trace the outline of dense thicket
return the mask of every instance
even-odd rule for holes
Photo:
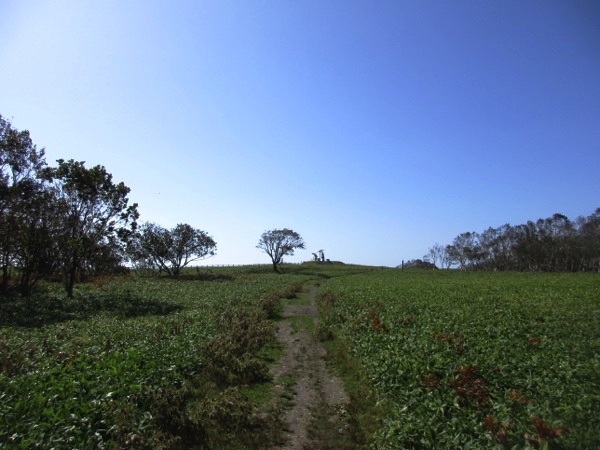
[[[436,244],[429,250],[428,257],[435,263],[448,267],[455,265],[463,269],[492,270],[573,272],[578,271],[600,271],[600,207],[592,215],[571,220],[563,214],[555,214],[551,217],[514,226],[507,224],[497,228],[491,227],[481,233],[467,232],[459,234],[452,243],[444,247]]]

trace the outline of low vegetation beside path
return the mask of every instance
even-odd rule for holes
[[[362,445],[380,448],[522,448],[576,449],[600,447],[600,292],[599,274],[480,273],[409,270],[313,263],[283,267],[280,275],[267,265],[183,272],[179,279],[130,275],[100,279],[76,287],[70,299],[59,286],[43,285],[36,296],[25,299],[6,297],[0,303],[0,448],[247,448],[273,448],[281,439],[285,410],[274,408],[271,369],[282,356],[276,339],[277,323],[282,320],[281,298],[291,298],[304,286],[318,284],[318,317],[311,332],[329,348],[329,358],[346,384],[349,397],[366,399],[363,403],[349,401],[348,414]]]
[[[275,421],[270,417],[256,413],[255,406],[247,393],[248,388],[267,381],[269,356],[265,348],[274,343],[275,327],[271,319],[279,301],[295,283],[302,282],[308,276],[272,274],[269,268],[256,267],[199,274],[192,272],[178,280],[163,278],[130,276],[99,280],[76,288],[73,299],[67,298],[59,286],[46,286],[46,292],[36,298],[5,300],[0,305],[0,448],[256,448],[269,441]]]
[[[386,410],[384,424],[375,437],[375,448],[538,448],[561,449],[600,448],[600,281],[597,274],[471,273],[452,271],[399,271],[388,270],[328,280],[321,290],[321,314],[330,334],[345,342],[351,355],[359,360],[365,377],[375,389],[378,401]]]

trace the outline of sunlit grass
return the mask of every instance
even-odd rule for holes
[[[600,445],[600,398],[598,386],[600,367],[600,287],[597,274],[468,273],[439,271],[387,271],[328,280],[322,289],[335,296],[333,313],[335,334],[349,344],[349,352],[361,362],[364,374],[374,388],[381,403],[388,405],[388,415],[378,438],[381,445],[397,448],[420,446],[435,448],[467,445],[471,448],[557,446],[561,448],[594,448]]]
[[[207,358],[232,358],[226,353],[206,354],[207,344],[217,338],[227,343],[227,321],[221,318],[229,311],[248,311],[248,317],[262,317],[259,311],[265,303],[261,299],[277,292],[286,293],[305,277],[243,270],[214,270],[209,276],[188,270],[179,280],[157,277],[134,276],[109,279],[78,286],[73,299],[68,299],[50,285],[45,294],[28,301],[15,299],[1,305],[0,344],[0,445],[26,449],[35,446],[60,448],[87,447],[106,448],[125,445],[154,446],[171,436],[178,437],[185,427],[220,426],[217,422],[210,426],[215,400],[225,394],[236,400],[241,394],[215,388],[205,369],[210,362]],[[260,365],[272,363],[277,357],[277,348],[273,347],[241,362],[260,375]],[[156,414],[156,408],[167,410],[177,404],[185,406],[196,413],[169,418]],[[208,429],[203,439],[209,443],[227,431],[222,429],[213,433]],[[253,425],[234,415],[240,427]],[[252,318],[252,326],[261,327],[260,323]],[[260,379],[255,390],[260,393]]]
[[[77,286],[73,300],[65,297],[59,285],[47,284],[31,299],[8,298],[0,304],[0,446],[5,448],[152,447],[186,435],[198,437],[180,445],[247,446],[244,429],[265,430],[265,438],[275,431],[264,423],[272,419],[246,413],[269,401],[270,380],[263,374],[280,357],[282,349],[271,343],[248,355],[238,344],[240,333],[226,326],[231,317],[261,344],[269,334],[270,320],[281,319],[277,311],[280,300],[297,305],[307,305],[308,297],[302,288],[319,283],[319,318],[291,318],[295,329],[309,330],[326,343],[352,396],[369,396],[375,403],[356,404],[356,436],[368,429],[381,448],[423,447],[518,448],[600,448],[600,376],[600,286],[598,274],[467,273],[455,271],[408,271],[347,265],[310,263],[284,266],[284,274],[274,274],[270,265],[189,270],[178,280],[143,276],[112,277]],[[224,372],[233,385],[215,379]]]

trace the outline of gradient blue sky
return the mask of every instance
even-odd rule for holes
[[[353,263],[396,266],[403,260],[422,257],[434,243],[448,244],[457,234],[509,223],[515,225],[561,212],[572,218],[591,214],[600,204],[600,1],[592,0],[491,0],[299,1],[0,0],[0,113],[19,129],[29,129],[37,147],[45,147],[50,166],[59,158],[83,160],[89,166],[100,164],[131,188],[130,200],[139,203],[142,218],[169,228],[183,222],[210,232],[218,244],[218,254],[206,264],[270,262],[255,246],[262,232],[274,228],[289,227],[303,235],[308,247],[287,260],[300,262],[322,247],[328,258]]]

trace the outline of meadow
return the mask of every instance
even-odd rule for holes
[[[258,354],[273,341],[274,326],[271,318],[282,297],[307,277],[272,274],[269,267],[233,271],[224,269],[217,273],[189,273],[176,280],[164,278],[132,276],[98,280],[78,287],[73,299],[68,299],[58,286],[47,286],[43,295],[26,300],[4,301],[0,306],[0,448],[241,448],[256,446],[252,436],[265,441],[271,425],[267,417],[252,417],[253,405],[242,389],[266,381],[268,356]]]
[[[358,360],[364,377],[374,389],[376,399],[386,412],[382,425],[374,438],[374,448],[548,448],[565,449],[600,448],[600,286],[598,274],[497,273],[445,271],[409,271],[385,270],[329,280],[321,288],[321,318],[346,345],[350,355]]]
[[[538,448],[561,449],[600,448],[600,286],[598,274],[491,273],[409,270],[315,263],[285,266],[285,274],[274,274],[269,266],[215,268],[210,271],[188,271],[178,280],[136,275],[98,279],[77,287],[73,299],[67,298],[59,286],[45,285],[40,293],[28,300],[4,299],[0,305],[0,448],[269,448],[279,430],[280,411],[268,409],[269,366],[279,357],[274,333],[280,299],[293,297],[306,283],[318,283],[320,319],[314,331],[342,356],[353,361],[355,376],[371,393],[380,418],[370,437],[371,448]]]

